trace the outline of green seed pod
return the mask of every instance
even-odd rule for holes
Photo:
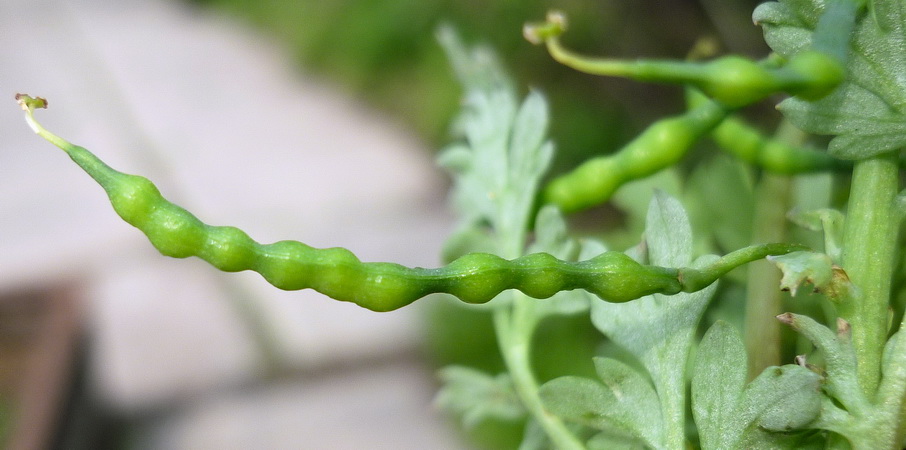
[[[542,191],[542,202],[558,205],[564,212],[574,212],[607,201],[619,187],[627,182],[648,176],[679,161],[697,140],[716,126],[728,113],[723,107],[713,102],[706,102],[681,115],[660,120],[650,126],[615,154],[590,159],[571,172],[552,180]]]
[[[293,290],[310,288],[336,299],[351,302],[376,311],[387,311],[404,306],[430,293],[449,293],[468,303],[486,303],[506,289],[518,289],[536,298],[547,298],[563,290],[586,289],[612,301],[626,301],[654,292],[676,293],[681,289],[675,270],[645,267],[620,253],[610,252],[592,260],[579,263],[563,261],[548,254],[534,254],[508,261],[492,254],[474,253],[460,257],[445,267],[435,269],[411,268],[391,263],[365,263],[345,248],[316,249],[297,241],[282,241],[270,244],[258,243],[236,227],[207,225],[186,210],[166,200],[147,178],[119,172],[111,168],[86,149],[72,144],[44,130],[32,117],[32,107],[23,102],[29,123],[39,134],[64,150],[86,172],[104,188],[115,210],[122,219],[142,231],[162,254],[176,258],[199,257],[221,270],[231,272],[249,270],[258,272],[269,282],[280,289]]]
[[[737,56],[728,56],[702,63],[685,61],[640,59],[635,61],[587,57],[575,53],[562,46],[559,37],[565,30],[565,19],[561,13],[549,14],[546,24],[528,24],[524,29],[524,34],[529,41],[537,44],[544,43],[552,57],[560,63],[586,73],[597,75],[623,77],[639,81],[676,84],[694,87],[729,108],[739,108],[759,101],[775,93],[784,92],[811,100],[820,98],[828,94],[842,82],[844,74],[842,63],[828,52],[810,50],[801,52],[790,59],[788,64],[776,67],[773,60],[765,62],[756,62]]]
[[[784,88],[778,81],[775,74],[763,66],[751,60],[738,56],[727,56],[699,65],[701,74],[692,74],[689,80],[679,80],[679,82],[692,84],[710,97],[733,109],[754,103]]]
[[[104,188],[115,210],[121,218],[142,231],[162,254],[178,258],[199,257],[221,270],[230,272],[250,270],[260,273],[269,283],[283,290],[313,289],[337,300],[352,302],[375,311],[387,311],[399,308],[431,293],[449,293],[468,303],[486,303],[506,289],[517,289],[532,297],[547,298],[563,290],[584,289],[607,301],[624,302],[655,293],[671,294],[702,288],[713,282],[736,263],[747,262],[766,251],[760,247],[737,256],[729,255],[710,268],[682,270],[642,265],[620,252],[606,252],[589,260],[578,262],[563,261],[549,254],[537,253],[510,260],[483,253],[473,253],[462,256],[444,267],[434,269],[410,268],[394,263],[362,262],[349,250],[342,248],[316,249],[297,241],[283,241],[262,245],[235,227],[207,225],[186,210],[166,200],[148,179],[113,170],[85,148],[71,144],[42,128],[33,118],[33,107],[20,99],[27,113],[27,120],[36,132],[65,151],[78,165]],[[670,142],[670,123],[655,128],[653,140],[662,144]],[[772,254],[783,254],[801,247],[782,246],[766,247]],[[633,154],[633,164],[648,164],[648,158]],[[686,125],[676,123],[687,141],[691,139]]]
[[[774,173],[785,174],[793,174],[846,169],[851,167],[851,163],[837,159],[822,151],[804,147],[795,146],[788,143],[765,135],[738,117],[730,114],[711,131],[711,136],[721,149],[747,162]],[[690,107],[695,107],[710,101],[705,95],[688,88],[686,97]]]
[[[809,101],[817,100],[827,95],[837,87],[845,79],[845,69],[839,60],[825,53],[811,50],[807,50],[794,55],[781,70],[789,75],[788,92]]]

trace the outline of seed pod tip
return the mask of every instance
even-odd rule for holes
[[[32,97],[26,94],[18,93],[15,95],[15,99],[20,106],[24,111],[32,111],[37,108],[47,108],[48,104],[47,100],[41,97]]]

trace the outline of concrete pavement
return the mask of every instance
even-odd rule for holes
[[[269,448],[455,448],[459,446],[431,408],[432,378],[412,356],[419,337],[417,311],[411,309],[380,315],[309,292],[281,292],[266,284],[256,273],[219,274],[199,260],[171,260],[158,255],[141,234],[116,218],[101,190],[59,151],[30,132],[12,98],[17,91],[47,97],[51,108],[37,112],[45,127],[95,152],[118,170],[149,176],[170,199],[190,209],[208,223],[237,225],[261,242],[295,238],[317,247],[345,246],[365,260],[385,260],[432,267],[453,221],[445,209],[443,180],[424,148],[401,128],[324,83],[299,76],[285,50],[228,19],[169,0],[121,1],[5,0],[0,9],[0,97],[9,99],[0,110],[0,290],[77,280],[92,338],[90,372],[98,393],[111,410],[134,417],[151,410],[170,412],[145,427],[147,448],[250,448],[247,443],[266,443]],[[282,366],[304,374],[278,383],[264,383],[262,342]]]

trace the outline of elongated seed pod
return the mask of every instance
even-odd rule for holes
[[[787,64],[779,65],[759,63],[739,56],[728,56],[705,62],[643,59],[635,60],[624,60],[583,56],[566,49],[558,38],[566,30],[566,19],[562,13],[552,11],[544,24],[528,24],[523,31],[527,39],[536,44],[544,43],[553,58],[564,65],[589,74],[620,77],[647,82],[678,84],[695,87],[714,99],[731,108],[737,108],[754,103],[776,93],[783,92],[813,100],[827,95],[843,81],[844,71],[841,60],[821,49],[817,50],[809,49],[792,56]]]
[[[706,102],[680,115],[660,120],[650,126],[616,153],[588,160],[572,171],[551,181],[542,191],[541,202],[558,205],[564,212],[578,211],[607,201],[619,187],[628,182],[648,176],[674,164],[685,155],[694,143],[720,123],[729,112],[715,102]]]
[[[468,303],[486,303],[506,289],[517,289],[532,297],[547,298],[563,290],[583,289],[611,302],[625,302],[655,293],[672,294],[702,289],[734,267],[767,256],[802,250],[800,246],[781,244],[768,244],[742,249],[727,255],[707,267],[678,269],[642,265],[621,252],[606,252],[588,260],[577,262],[562,261],[547,253],[536,253],[510,260],[486,253],[467,254],[440,268],[410,268],[395,263],[362,262],[349,250],[342,248],[317,249],[297,241],[283,241],[267,244],[258,243],[236,227],[207,225],[185,209],[166,200],[153,183],[146,178],[115,171],[85,148],[70,143],[46,130],[33,119],[33,108],[46,106],[46,100],[19,95],[17,99],[27,113],[26,119],[34,131],[63,150],[105,190],[115,211],[123,220],[141,230],[162,254],[176,258],[199,257],[222,271],[232,272],[250,270],[257,272],[273,285],[284,290],[313,289],[337,300],[352,302],[375,311],[387,311],[397,309],[431,293],[449,293]]]
[[[362,262],[351,252],[343,248],[317,249],[296,241],[282,241],[270,244],[258,243],[236,227],[207,225],[186,210],[166,200],[152,183],[143,177],[121,173],[109,167],[84,148],[74,146],[67,150],[73,160],[104,188],[115,210],[122,219],[145,233],[152,244],[164,255],[179,258],[196,256],[227,272],[250,270],[260,273],[268,282],[283,290],[313,289],[337,300],[350,301],[376,311],[386,311],[402,307],[430,293],[449,293],[468,303],[485,303],[505,289],[517,289],[532,297],[547,298],[562,290],[585,289],[609,301],[620,302],[657,292],[673,294],[681,290],[677,270],[641,265],[620,252],[608,252],[590,260],[581,262],[567,262],[542,253],[506,260],[490,254],[476,253],[466,255],[439,269],[411,268],[392,263]]]
[[[362,262],[349,250],[341,248],[318,249],[296,241],[283,241],[267,244],[258,243],[236,227],[207,225],[185,209],[166,200],[154,184],[144,177],[122,173],[111,168],[85,148],[74,145],[45,130],[34,119],[27,98],[19,99],[26,109],[28,122],[36,132],[62,149],[105,190],[115,211],[123,220],[141,230],[162,254],[177,258],[197,256],[221,270],[230,272],[250,270],[260,273],[271,284],[283,290],[313,289],[337,300],[349,301],[374,311],[388,311],[404,306],[430,293],[449,293],[468,303],[485,303],[506,289],[517,289],[532,297],[547,298],[562,290],[584,289],[608,301],[623,302],[653,293],[673,294],[682,291],[677,270],[643,265],[618,252],[607,252],[584,262],[567,262],[543,253],[533,254],[510,260],[483,253],[468,254],[441,268],[411,268],[392,263]]]
[[[738,117],[731,115],[720,122],[711,132],[711,136],[721,149],[747,162],[772,172],[782,174],[793,174],[815,172],[829,170],[841,170],[851,168],[851,162],[840,160],[831,156],[825,152],[805,147],[795,146],[781,140],[767,136]],[[711,101],[699,92],[689,89],[686,96],[688,105],[694,107]]]

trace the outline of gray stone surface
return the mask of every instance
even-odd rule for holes
[[[123,413],[137,413],[191,397],[197,400],[161,425],[156,443],[175,438],[182,448],[229,448],[267,434],[269,448],[364,448],[361,443],[380,442],[380,448],[448,448],[455,445],[430,407],[430,378],[411,360],[376,371],[354,363],[413,351],[419,336],[416,310],[377,314],[309,292],[278,292],[255,274],[219,274],[197,260],[170,260],[157,255],[141,234],[118,220],[100,189],[58,150],[31,133],[11,99],[17,91],[47,97],[51,109],[37,113],[45,126],[72,141],[88,147],[117,169],[149,176],[170,199],[189,208],[208,223],[237,225],[262,242],[294,238],[318,247],[345,246],[365,260],[387,260],[431,267],[452,221],[445,209],[442,179],[424,148],[402,129],[325,84],[300,77],[281,48],[222,17],[171,1],[100,1],[5,0],[0,6],[0,96],[9,100],[0,110],[3,136],[0,143],[0,289],[76,279],[86,288],[86,318],[93,331],[92,375],[106,404]],[[264,359],[243,309],[255,312],[283,365],[305,373],[343,365],[344,373],[311,381],[304,376],[293,382],[230,393],[235,386],[257,386]],[[277,425],[306,428],[306,441]],[[324,446],[297,446],[306,442],[324,442]],[[349,439],[333,440],[330,436],[342,432]],[[349,424],[361,424],[362,436]]]
[[[418,364],[397,362],[365,372],[352,372],[310,380],[308,384],[296,383],[275,383],[225,395],[199,407],[185,409],[161,422],[154,433],[144,441],[149,448],[183,448],[187,449],[214,448],[222,450],[269,449],[387,449],[453,449],[462,447],[450,438],[450,431],[437,422],[413,417],[399,412],[423,409],[432,396],[433,386],[425,382],[427,377]]]

